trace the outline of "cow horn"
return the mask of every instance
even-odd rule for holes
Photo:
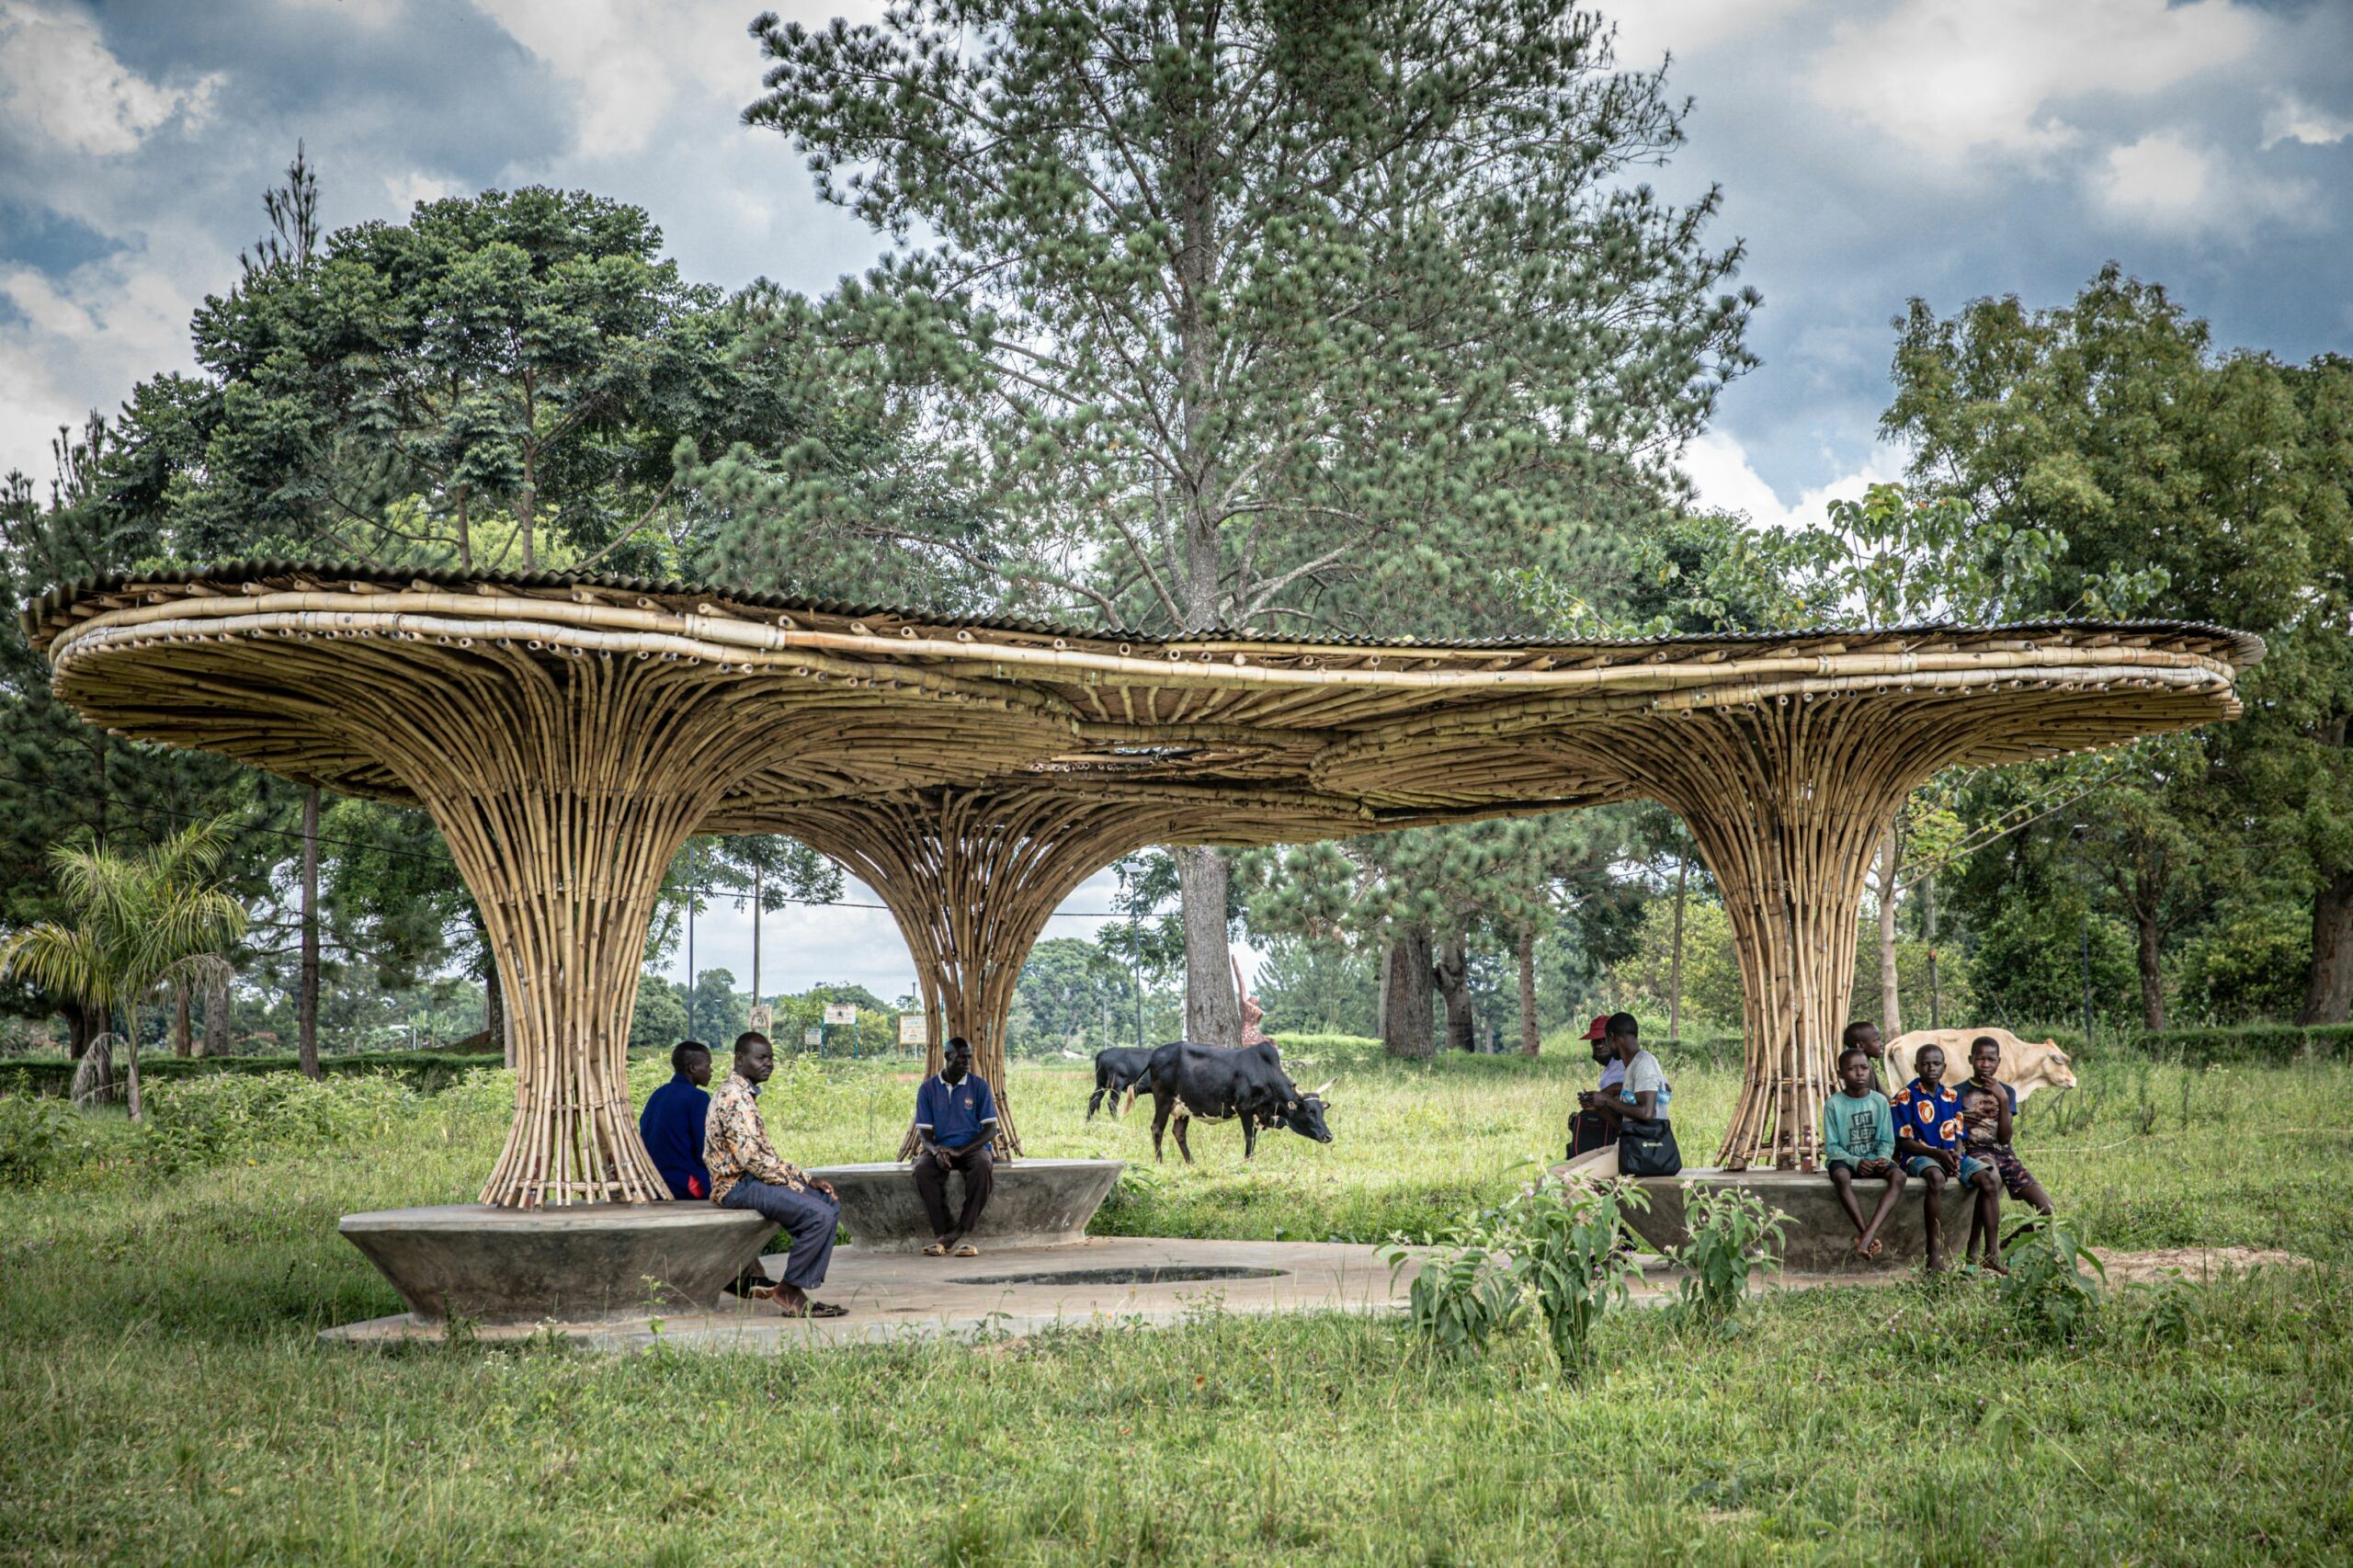
[[[1328,1079],[1313,1092],[1314,1097],[1321,1099],[1324,1097],[1336,1079]]]

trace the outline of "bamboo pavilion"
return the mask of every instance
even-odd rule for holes
[[[1151,844],[1263,845],[1652,798],[1682,816],[1724,896],[1743,981],[1746,1078],[1719,1158],[1727,1169],[1811,1165],[1854,970],[1859,900],[1879,833],[1911,790],[1944,767],[2040,758],[2235,717],[2237,676],[2263,655],[2258,639],[2210,625],[2078,622],[1528,642],[1302,638],[1222,631],[1164,637],[786,599],[671,583],[253,562],[63,585],[24,611],[62,699],[119,735],[221,753],[293,780],[427,811],[480,907],[508,1002],[518,1076],[514,1125],[482,1201],[513,1207],[654,1199],[666,1190],[637,1137],[623,1067],[643,939],[665,869],[690,834],[789,833],[836,858],[885,899],[914,956],[933,1032],[971,1038],[979,1071],[1004,1089],[1004,1025],[1022,963],[1055,905],[1109,860]],[[1001,1136],[1019,1150],[1011,1106]]]

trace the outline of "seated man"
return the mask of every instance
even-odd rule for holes
[[[1574,1162],[1617,1142],[1618,1125],[1600,1112],[1581,1107],[1570,1114],[1570,1138],[1565,1156]],[[1595,1093],[1600,1097],[1610,1097],[1624,1080],[1625,1064],[1607,1033],[1608,1015],[1594,1017],[1584,1038],[1589,1043],[1593,1060],[1602,1070]]]
[[[978,1249],[969,1240],[987,1203],[993,1186],[993,1154],[990,1146],[999,1122],[990,1085],[970,1071],[972,1047],[962,1037],[951,1037],[944,1045],[942,1072],[920,1086],[914,1118],[919,1150],[912,1164],[915,1182],[936,1240],[923,1249],[926,1256],[978,1257]],[[952,1231],[945,1203],[945,1176],[953,1169],[964,1175],[964,1202]]]
[[[1989,1165],[1960,1151],[1963,1125],[1958,1092],[1942,1082],[1946,1059],[1938,1045],[1923,1044],[1914,1055],[1915,1079],[1891,1097],[1898,1158],[1907,1174],[1923,1181],[1928,1270],[1943,1268],[1940,1221],[1943,1189],[1949,1180],[1957,1180],[1972,1190],[1972,1200],[1995,1188],[1995,1173]]]
[[[701,1041],[682,1040],[670,1053],[675,1076],[650,1095],[641,1114],[641,1137],[676,1199],[703,1200],[711,1197],[710,1178],[702,1156],[710,1096],[706,1089],[712,1073],[711,1052]]]
[[[835,1240],[839,1210],[833,1187],[779,1159],[770,1143],[756,1103],[759,1087],[774,1072],[772,1043],[758,1032],[745,1032],[735,1042],[732,1073],[711,1103],[703,1156],[711,1182],[713,1201],[723,1207],[752,1210],[780,1224],[792,1238],[783,1279],[774,1297],[785,1316],[827,1318],[845,1316],[842,1306],[811,1301],[806,1292],[824,1282]]]
[[[1895,1159],[1895,1137],[1889,1099],[1870,1085],[1875,1068],[1870,1053],[1859,1044],[1844,1048],[1837,1062],[1843,1091],[1826,1099],[1822,1117],[1826,1168],[1838,1199],[1857,1229],[1856,1252],[1863,1259],[1878,1258],[1883,1249],[1877,1234],[1899,1199],[1905,1176]],[[1858,1179],[1883,1179],[1885,1186],[1870,1220],[1864,1221],[1852,1187]]]

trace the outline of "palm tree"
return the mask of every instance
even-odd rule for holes
[[[72,997],[107,1019],[122,1017],[128,1047],[128,1110],[134,1122],[143,1114],[138,1067],[139,1008],[166,988],[210,983],[228,968],[222,952],[241,936],[247,919],[244,907],[212,881],[227,845],[229,824],[224,818],[197,824],[155,846],[124,855],[88,846],[60,846],[51,852],[61,892],[75,915],[72,923],[43,922],[19,932],[0,948],[0,976],[17,974],[49,992]]]

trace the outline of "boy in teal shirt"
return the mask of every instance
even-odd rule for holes
[[[1822,1118],[1829,1176],[1841,1203],[1857,1229],[1856,1252],[1864,1260],[1878,1258],[1883,1248],[1876,1234],[1897,1202],[1906,1177],[1896,1158],[1893,1121],[1888,1098],[1870,1086],[1874,1064],[1867,1051],[1852,1045],[1839,1054],[1839,1074],[1843,1091],[1826,1099]],[[1858,1177],[1883,1179],[1885,1186],[1874,1213],[1866,1222],[1852,1187]]]

